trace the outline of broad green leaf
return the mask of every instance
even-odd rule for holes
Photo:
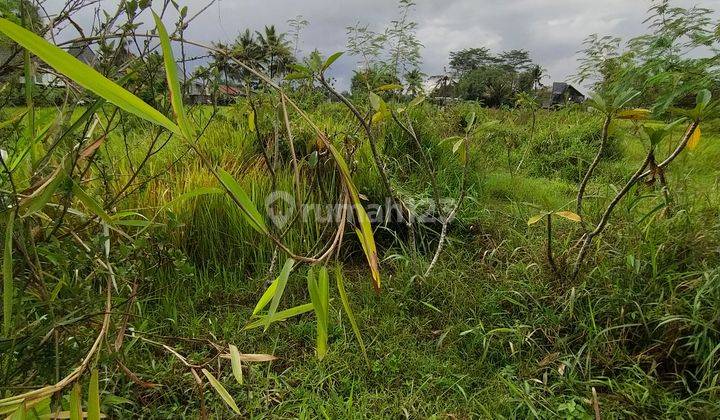
[[[369,98],[371,107],[376,111],[380,111],[383,101],[377,94],[373,92],[369,92]]]
[[[247,330],[264,326],[268,323],[273,324],[271,323],[282,321],[295,316],[311,311],[315,308],[312,303],[311,303],[301,305],[285,310],[278,312],[273,316],[271,317],[267,315],[260,318],[259,319],[248,324],[242,330]]]
[[[76,382],[73,387],[71,392],[70,399],[69,412],[71,420],[82,420],[83,418],[82,408],[81,401],[81,389],[79,383]]]
[[[570,220],[574,222],[581,222],[582,220],[580,216],[573,212],[567,211],[556,211],[558,212],[554,212],[554,215]]]
[[[696,96],[696,111],[700,112],[704,111],[710,101],[712,96],[711,92],[707,89],[701,89]]]
[[[73,56],[35,34],[5,19],[0,18],[0,32],[7,36],[38,57],[60,73],[66,76],[82,87],[89,90],[124,110],[150,122],[161,126],[178,135],[182,135],[181,129],[165,116],[133,94],[119,86]]]
[[[259,300],[256,305],[253,311],[252,316],[256,315],[267,306],[267,305],[272,299],[278,286],[279,278],[276,278],[268,287]]]
[[[424,96],[417,96],[409,103],[408,107],[414,107],[420,104],[425,101],[426,97]]]
[[[322,71],[324,71],[328,68],[339,58],[345,53],[343,52],[337,52],[333,54],[325,61],[325,62],[322,67]]]
[[[384,110],[382,110],[373,114],[372,118],[371,120],[373,124],[377,124],[383,121],[385,121],[390,114]]]
[[[232,371],[235,378],[240,385],[244,384],[243,383],[243,376],[241,359],[241,355],[237,347],[233,344],[229,345],[229,350],[231,361]]]
[[[194,136],[185,112],[182,99],[182,93],[177,73],[177,65],[174,58],[168,34],[164,25],[158,15],[154,12],[152,12],[160,40],[161,44],[163,58],[169,91],[170,99],[177,123],[185,138],[189,142]]]
[[[292,270],[295,262],[292,258],[288,258],[285,262],[278,278],[278,283],[269,308],[267,321],[265,325],[265,330],[270,326],[270,321],[276,313],[278,307],[288,280],[290,273]]]
[[[92,370],[91,375],[88,391],[87,414],[87,420],[99,420],[101,415],[100,412],[99,381],[98,369],[96,368]]]
[[[528,226],[534,225],[548,215],[546,214],[548,213],[543,213],[531,217],[527,222]]]
[[[466,127],[466,132],[469,132],[473,127],[476,121],[477,116],[475,112],[472,112],[465,117]]]
[[[268,234],[269,232],[263,218],[256,208],[254,204],[246,193],[235,179],[227,172],[220,168],[218,171],[218,176],[220,181],[233,198],[236,203],[241,209],[250,225],[257,231],[264,234]]]
[[[240,410],[232,397],[221,383],[206,369],[202,369],[203,374],[205,375],[211,385],[227,405],[237,414],[241,414]]]
[[[336,281],[340,297],[346,314],[349,320],[355,336],[369,369],[370,363],[367,354],[365,345],[363,340],[350,304],[344,284],[342,273],[340,267],[336,267],[335,272]]]
[[[15,213],[14,211],[8,211],[8,216],[7,220],[3,246],[3,336],[9,337],[12,325],[13,308],[14,298],[13,265],[12,253],[13,245],[13,236]]]
[[[695,129],[690,138],[687,144],[688,149],[692,150],[696,149],[700,141],[701,137],[701,130],[699,124]]]
[[[249,131],[254,133],[256,129],[255,117],[255,113],[253,110],[249,110],[247,118],[248,122],[248,129]]]

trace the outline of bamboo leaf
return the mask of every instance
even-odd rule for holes
[[[170,99],[177,123],[186,140],[192,140],[193,134],[183,106],[182,93],[177,73],[177,65],[175,61],[171,47],[170,40],[166,29],[159,16],[154,12],[152,12],[160,40],[161,44],[163,58],[169,91]]]
[[[381,98],[375,93],[373,92],[369,92],[369,98],[371,106],[375,111],[379,111],[381,107],[382,102],[383,102]]]
[[[346,292],[344,285],[342,273],[340,267],[336,267],[335,271],[335,275],[338,291],[346,314],[349,320],[355,336],[364,358],[369,368],[370,368],[370,362],[367,355],[366,348],[359,329]]]
[[[272,319],[276,313],[278,307],[288,280],[290,273],[291,272],[295,262],[292,258],[288,258],[285,262],[280,274],[278,278],[278,284],[269,308],[268,315],[265,325],[266,331],[270,324]]]
[[[15,211],[8,211],[9,215],[7,220],[3,246],[3,335],[8,338],[11,331],[12,323],[14,296],[13,267],[12,251],[13,247],[13,238]]]
[[[264,309],[271,300],[275,293],[280,278],[276,278],[268,287],[259,300],[256,305],[253,311],[252,316],[257,315],[260,311]]]
[[[317,334],[316,343],[316,350],[318,358],[322,360],[326,354],[328,349],[327,342],[328,337],[327,332],[327,315],[326,313],[327,303],[323,300],[328,297],[326,289],[324,297],[321,289],[315,276],[314,270],[311,268],[308,272],[307,279],[308,285],[308,289],[313,307],[316,315]],[[327,272],[325,269],[325,280],[327,280]]]
[[[528,226],[534,225],[546,216],[547,216],[547,213],[543,213],[531,217],[527,222]]]
[[[328,68],[339,58],[345,53],[343,52],[337,52],[333,54],[325,61],[325,62],[322,67],[322,71],[324,71]]]
[[[573,212],[567,211],[559,211],[553,213],[554,215],[570,220],[574,222],[581,222],[582,220],[580,216]]]
[[[250,132],[254,132],[256,129],[255,117],[255,113],[252,109],[248,113],[248,128]]]
[[[273,316],[271,317],[268,315],[262,317],[257,320],[250,323],[245,326],[242,330],[247,330],[257,328],[265,325],[269,323],[270,324],[277,322],[283,321],[287,319],[313,310],[314,308],[313,303],[310,303],[301,305],[285,310],[278,312]]]
[[[81,392],[80,385],[76,382],[73,387],[71,392],[70,399],[70,404],[69,408],[71,420],[82,420],[83,416],[81,402]]]
[[[5,19],[0,18],[0,31],[45,62],[57,71],[66,76],[82,87],[89,90],[124,110],[150,122],[161,126],[178,135],[182,135],[181,129],[161,113],[128,91],[108,79],[90,67],[56,46],[49,43],[41,37]]]
[[[415,97],[409,104],[408,107],[414,107],[420,104],[425,101],[426,97],[423,95]]]
[[[34,189],[32,193],[20,201],[20,205],[24,218],[42,209],[49,201],[61,183],[65,178],[65,174],[62,167],[57,167],[55,171],[44,180],[38,187]]]
[[[370,221],[367,214],[362,206],[357,188],[353,183],[349,168],[343,157],[331,143],[325,139],[324,143],[327,145],[334,159],[337,164],[349,193],[352,202],[360,225],[360,230],[355,230],[363,244],[363,248],[371,271],[373,282],[373,287],[379,292],[381,285],[381,279],[377,254],[376,246]]]
[[[232,397],[221,383],[206,369],[202,369],[203,374],[205,375],[211,385],[228,406],[237,414],[241,414],[240,410]]]
[[[695,129],[689,140],[687,145],[688,149],[693,150],[695,150],[699,144],[701,137],[701,130],[699,124]]]
[[[98,368],[92,369],[91,375],[90,382],[88,390],[87,420],[99,420],[101,416],[100,409],[99,382]]]
[[[268,234],[269,232],[263,218],[247,194],[236,180],[227,172],[220,168],[218,171],[218,176],[221,183],[231,195],[236,203],[239,205],[250,225],[257,231],[264,234]]]
[[[92,197],[85,192],[77,183],[73,182],[73,193],[93,214],[97,216],[103,221],[109,225],[114,225],[115,221],[106,213],[101,205]]]
[[[243,376],[241,360],[241,355],[237,347],[233,344],[229,345],[229,350],[231,361],[232,371],[235,378],[240,385],[244,384],[243,383]]]

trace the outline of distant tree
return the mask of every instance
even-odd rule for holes
[[[293,53],[297,58],[299,52],[299,48],[301,37],[301,33],[304,28],[309,25],[310,22],[301,15],[297,15],[296,17],[288,20],[287,22],[290,28],[290,35],[292,38],[294,46]]]
[[[213,65],[223,77],[225,85],[229,84],[230,75],[233,71],[234,67],[229,59],[230,49],[227,45],[221,42],[213,43],[214,50],[210,53]]]
[[[351,91],[354,96],[369,90],[374,90],[383,85],[396,84],[400,84],[400,80],[386,67],[382,66],[378,66],[367,69],[356,71],[351,80]]]
[[[517,73],[521,73],[530,69],[533,63],[527,50],[517,49],[502,52],[498,58],[501,65],[505,66],[509,69]]]
[[[539,65],[533,65],[528,71],[528,75],[531,82],[531,89],[538,89],[543,86],[542,81],[545,74],[545,70]]]
[[[381,55],[386,38],[385,34],[381,34],[374,31],[370,30],[368,25],[363,25],[356,23],[355,25],[346,27],[347,40],[346,47],[349,54],[355,56],[360,57],[360,64],[362,69],[365,70],[377,65],[380,55]]]
[[[256,40],[253,33],[247,29],[237,37],[232,46],[232,57],[250,67],[256,69],[261,69],[263,66],[264,55],[262,47]],[[249,83],[251,79],[256,79],[247,69],[234,63],[231,63],[233,78],[245,81]]]
[[[290,49],[289,42],[285,39],[286,34],[282,33],[278,33],[274,25],[264,27],[264,32],[256,32],[258,44],[262,53],[262,61],[264,69],[269,75],[272,78],[288,73],[292,64],[296,62],[296,60]]]
[[[397,78],[406,73],[418,69],[421,61],[420,49],[422,45],[417,38],[416,33],[418,24],[409,17],[416,4],[411,0],[400,0],[398,5],[399,15],[397,19],[391,21],[391,25],[387,28],[385,33],[388,44],[388,52],[390,56],[390,63],[391,69]]]
[[[456,82],[452,74],[447,71],[447,68],[443,68],[443,73],[431,76],[429,78],[434,84],[431,91],[431,95],[435,97],[450,97],[454,96],[454,89]]]
[[[498,58],[493,55],[488,48],[482,47],[477,48],[472,48],[455,51],[450,53],[450,68],[458,78],[459,77],[472,71],[475,70],[492,65],[497,64]]]
[[[413,69],[405,74],[404,78],[406,83],[406,93],[414,97],[420,95],[424,92],[424,80],[426,75],[417,69]]]
[[[456,91],[463,99],[480,101],[485,105],[489,107],[498,107],[504,105],[509,105],[513,103],[515,92],[512,78],[508,78],[508,73],[506,69],[499,65],[496,65],[473,70],[461,77],[456,86]]]

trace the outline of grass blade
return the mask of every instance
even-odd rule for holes
[[[369,368],[370,368],[370,362],[367,355],[366,348],[359,329],[346,292],[344,285],[343,276],[340,268],[336,266],[335,273],[336,281],[341,300],[346,314],[347,315],[357,341],[361,349],[364,358]]]
[[[99,384],[98,369],[96,368],[92,370],[91,375],[90,382],[88,390],[87,415],[88,420],[100,420],[100,407]]]
[[[202,369],[203,374],[205,375],[211,385],[216,391],[228,406],[237,414],[241,414],[240,410],[232,397],[221,383],[206,369]]]
[[[146,120],[163,127],[178,135],[183,134],[178,126],[161,113],[131,93],[105,77],[91,67],[83,63],[65,51],[52,44],[35,34],[3,18],[0,18],[0,32],[10,38],[45,62],[60,73],[66,76],[82,87],[89,90],[124,110]]]
[[[229,345],[229,350],[231,361],[232,371],[235,378],[240,385],[244,384],[243,383],[243,376],[241,359],[241,355],[237,347],[233,344]]]
[[[3,335],[8,338],[12,324],[13,305],[14,295],[13,270],[12,247],[15,213],[14,211],[8,211],[9,215],[7,220],[3,251]]]

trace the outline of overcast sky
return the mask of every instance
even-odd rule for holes
[[[412,17],[419,24],[417,35],[422,44],[423,71],[429,75],[439,74],[447,64],[449,52],[465,48],[485,46],[496,52],[511,49],[525,49],[530,51],[532,59],[548,70],[546,82],[564,80],[576,73],[577,53],[583,40],[592,33],[617,35],[625,39],[643,32],[643,23],[650,0],[416,0],[417,4]],[[301,14],[310,23],[302,32],[301,50],[306,53],[316,48],[326,55],[346,48],[346,27],[358,22],[369,25],[374,31],[382,31],[397,14],[397,2],[392,0],[217,0],[212,6],[192,23],[186,34],[186,38],[201,41],[230,41],[246,28],[260,30],[264,25],[275,24],[281,30],[288,30],[287,20]],[[331,73],[341,88],[346,88],[353,70],[357,68],[357,58],[345,56],[336,62]],[[187,5],[191,16],[211,0],[178,0],[179,5]],[[716,10],[720,9],[720,0],[679,1],[675,4],[691,5],[699,4]],[[108,9],[115,7],[115,0],[101,0],[101,4]]]

